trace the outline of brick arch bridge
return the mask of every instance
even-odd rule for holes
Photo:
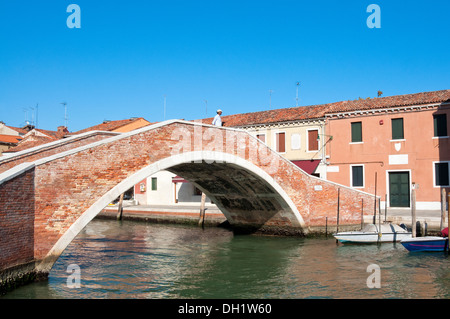
[[[340,225],[360,225],[362,212],[370,215],[373,211],[374,196],[311,176],[306,173],[245,131],[177,120],[171,120],[67,150],[67,146],[60,153],[53,151],[53,155],[43,152],[39,160],[33,152],[33,162],[24,162],[23,155],[16,166],[0,174],[0,273],[6,273],[16,267],[24,266],[35,272],[45,274],[49,272],[53,264],[74,237],[106,206],[119,195],[148,176],[161,170],[168,170],[192,182],[217,204],[233,227],[255,230],[268,233],[301,235],[324,231],[326,220],[329,226],[336,225],[337,200],[339,191]]]

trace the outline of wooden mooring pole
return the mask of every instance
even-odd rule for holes
[[[412,237],[415,238],[416,236],[416,199],[415,188],[414,183],[411,192],[411,211],[412,217],[411,215]]]
[[[338,188],[338,192],[337,205],[337,216],[336,233],[340,232],[339,231],[339,218],[340,202],[340,188]],[[338,241],[336,238],[336,243],[338,243]]]
[[[377,198],[377,172],[375,172],[375,190],[374,205],[374,209],[373,224],[376,225],[376,214]]]
[[[450,194],[448,194],[449,198],[448,208],[447,213],[448,213],[447,218],[447,226],[450,231]],[[450,237],[448,234],[447,244],[447,248],[450,253]]]
[[[441,213],[440,226],[440,230],[444,229],[445,227],[445,222],[446,216],[445,218],[446,208],[446,192],[444,188],[442,188],[441,191]]]
[[[199,225],[202,225],[200,226],[204,227],[205,215],[205,205],[206,197],[205,193],[202,192],[201,199],[200,216],[199,221]]]
[[[387,219],[387,194],[385,194],[385,220],[384,220],[386,223]]]
[[[362,199],[361,202],[361,230],[363,229],[364,223],[364,199]]]
[[[118,209],[117,220],[122,220],[123,206],[123,200],[124,194],[123,192],[120,196]]]

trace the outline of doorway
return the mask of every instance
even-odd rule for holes
[[[410,207],[410,181],[409,172],[389,172],[389,203],[390,207]]]

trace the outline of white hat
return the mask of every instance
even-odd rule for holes
[[[222,112],[222,111],[223,110],[219,109],[218,108],[217,113]]]

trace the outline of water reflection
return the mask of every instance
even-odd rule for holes
[[[334,239],[307,239],[236,235],[224,229],[159,225],[140,223],[93,220],[69,246],[53,267],[48,282],[32,284],[7,294],[4,298],[450,298],[449,260],[447,254],[411,254],[400,245],[386,244],[378,245],[337,245]],[[372,263],[381,267],[381,289],[368,289],[366,282],[369,275],[367,268]],[[66,270],[69,264],[77,264],[81,269],[81,289],[69,288],[66,283],[69,275]]]

